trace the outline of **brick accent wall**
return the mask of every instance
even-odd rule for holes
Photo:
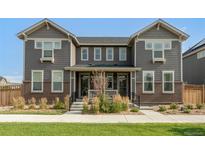
[[[63,102],[64,97],[67,95],[69,95],[70,85],[70,83],[68,82],[64,82],[64,92],[62,93],[52,93],[51,90],[51,82],[44,82],[43,93],[31,93],[31,82],[29,81],[23,83],[22,96],[27,100],[31,98],[31,97],[35,97],[37,100],[38,102],[40,98],[45,97],[48,99],[48,103],[52,103],[55,99],[57,97],[59,97]]]
[[[175,93],[173,94],[164,94],[162,88],[162,82],[155,82],[155,93],[153,94],[144,94],[142,93],[143,89],[142,84],[141,82],[138,82],[136,86],[137,86],[137,96],[140,96],[141,100],[141,104],[151,105],[168,104],[175,102],[176,103],[181,103],[182,101],[182,90],[183,86],[181,82],[175,82]]]

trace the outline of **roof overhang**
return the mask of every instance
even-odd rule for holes
[[[77,71],[81,72],[88,71],[90,72],[95,71],[99,71],[114,72],[130,72],[139,71],[142,69],[138,67],[96,67],[80,66],[70,66],[68,67],[63,68],[66,70],[73,71]]]
[[[185,41],[189,36],[189,35],[180,30],[164,21],[165,20],[159,19],[149,25],[143,28],[132,35],[131,36],[129,40],[130,43],[134,38],[139,36],[141,34],[145,32],[153,27],[157,25],[158,26],[162,26],[168,30],[179,36],[180,40]]]
[[[30,34],[35,31],[39,29],[39,27],[40,29],[42,25],[46,24],[46,25],[50,24],[51,25],[60,31],[65,34],[69,37],[71,37],[78,45],[79,43],[79,41],[78,41],[76,36],[70,32],[60,26],[48,19],[44,19],[39,22],[20,32],[17,35],[18,38],[21,39],[25,39],[25,37],[29,34]]]
[[[194,51],[187,54],[183,55],[183,58],[185,58],[195,54],[201,51],[205,50],[205,46],[203,47],[202,47],[198,49],[197,49]]]

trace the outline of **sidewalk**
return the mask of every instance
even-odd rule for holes
[[[0,115],[0,122],[70,122],[75,123],[73,122],[88,123],[205,123],[205,115],[163,115],[159,113],[157,113],[153,111],[143,110],[143,112],[147,115],[91,115],[73,114],[53,115]]]

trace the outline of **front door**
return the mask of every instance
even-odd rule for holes
[[[79,75],[80,77],[79,76],[80,82],[80,88],[79,86],[80,94],[81,99],[83,96],[87,96],[88,94],[88,89],[90,89],[90,77],[89,73],[83,73]]]
[[[128,96],[128,74],[118,74],[118,91],[121,96]]]

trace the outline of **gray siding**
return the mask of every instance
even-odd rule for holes
[[[44,80],[46,81],[50,81],[51,79],[51,70],[64,70],[64,67],[70,65],[70,42],[66,41],[62,41],[62,49],[58,50],[54,50],[54,63],[46,62],[48,63],[41,63],[40,60],[42,53],[43,52],[39,49],[34,49],[34,41],[32,40],[28,40],[25,44],[25,80],[31,80],[31,70],[44,70]],[[68,71],[64,71],[64,81],[69,81],[69,73]]]
[[[184,82],[191,84],[204,84],[205,82],[205,58],[197,59],[197,54],[193,54],[195,55],[192,55],[183,59],[183,76]]]
[[[76,53],[76,63],[77,65],[81,64],[79,65],[86,64],[108,64],[115,65],[113,64],[124,65],[133,65],[133,59],[132,61],[133,55],[132,57],[132,52],[131,48],[127,48],[127,61],[119,61],[119,49],[120,45],[119,47],[113,47],[114,49],[114,60],[112,61],[106,61],[106,47],[101,47],[102,57],[101,56],[102,60],[100,61],[94,61],[94,47],[88,47],[89,49],[89,57],[88,61],[81,61],[81,48],[77,48]]]
[[[155,80],[160,81],[162,80],[162,71],[169,70],[174,70],[175,72],[175,80],[177,81],[181,81],[181,43],[178,41],[172,41],[172,50],[165,50],[165,57],[166,61],[163,65],[163,63],[152,63],[152,51],[150,50],[145,50],[145,43],[144,41],[140,41],[136,43],[136,63],[137,67],[141,67],[143,71],[144,70],[150,70],[155,71]],[[138,72],[137,75],[137,81],[142,81],[142,72]]]
[[[145,32],[140,35],[139,36],[140,39],[178,39],[178,36],[172,33],[164,28],[160,26],[159,30],[158,28],[157,30],[157,26],[154,27]]]
[[[63,33],[57,29],[51,26],[50,25],[48,30],[46,26],[43,26],[43,27],[35,31],[29,35],[28,34],[28,38],[68,38],[68,36],[67,36]]]

